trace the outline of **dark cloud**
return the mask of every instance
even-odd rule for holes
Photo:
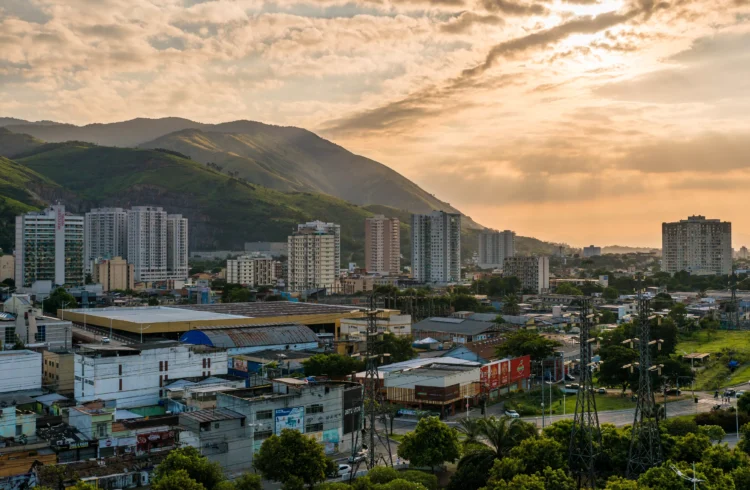
[[[516,2],[515,0],[482,0],[482,4],[484,8],[491,12],[501,12],[507,15],[521,16],[528,15],[542,15],[548,12],[546,7],[541,4]]]
[[[440,30],[443,32],[453,34],[460,34],[470,31],[475,24],[496,25],[503,25],[504,23],[503,19],[495,15],[488,15],[484,16],[469,11],[462,13],[458,16],[445,23],[440,26]]]

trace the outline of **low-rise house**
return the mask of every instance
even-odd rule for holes
[[[210,461],[218,463],[225,471],[238,472],[252,468],[252,458],[247,457],[253,453],[253,440],[248,433],[247,416],[226,408],[216,408],[183,413],[179,415],[181,435],[180,439],[183,444],[195,447]]]
[[[35,403],[33,399],[25,395],[20,395],[10,395],[0,396],[0,440],[7,440],[24,443],[29,442],[36,442],[36,421],[37,415],[33,410]]]

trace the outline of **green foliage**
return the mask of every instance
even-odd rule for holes
[[[675,446],[674,451],[675,457],[681,461],[694,462],[700,461],[704,452],[711,446],[711,441],[706,435],[691,433],[679,438]]]
[[[741,467],[747,467],[750,463],[750,457],[739,448],[730,449],[726,444],[714,444],[705,451],[702,456],[701,461],[705,464],[710,467],[719,469],[725,472],[730,472]]]
[[[337,354],[317,354],[302,362],[306,376],[320,376],[324,375],[331,376],[345,376],[364,370],[364,362],[348,356]]]
[[[602,293],[602,296],[606,301],[611,302],[617,300],[619,297],[619,292],[616,288],[610,287],[605,287]]]
[[[567,282],[559,284],[555,290],[556,294],[564,295],[568,295],[583,296],[583,292],[572,284]]]
[[[234,481],[234,486],[236,490],[262,490],[262,483],[261,479],[259,475],[247,472],[242,474],[241,476]]]
[[[669,310],[673,307],[674,301],[671,296],[667,293],[658,293],[651,302],[651,308],[655,311]]]
[[[750,393],[746,393],[738,398],[737,402],[737,406],[741,413],[745,413],[746,414],[750,413]]]
[[[452,475],[448,486],[448,490],[477,490],[486,484],[491,470],[498,460],[495,459],[495,454],[492,450],[479,448],[465,453],[458,463],[456,472]],[[503,461],[509,460],[506,457]]]
[[[503,303],[501,311],[502,315],[513,316],[518,316],[521,312],[517,296],[514,294],[509,294],[503,298]]]
[[[160,304],[158,298],[154,296],[150,296],[148,300],[148,306],[157,306]]]
[[[230,303],[239,303],[250,302],[252,299],[252,295],[251,291],[243,287],[230,290],[228,301]]]
[[[255,466],[264,478],[295,486],[299,481],[309,486],[325,480],[329,463],[320,444],[313,438],[294,430],[283,429],[280,436],[274,435],[264,441],[255,457]]]
[[[690,433],[699,433],[699,428],[694,418],[675,418],[673,419],[668,419],[662,422],[660,426],[665,427],[669,435],[676,436],[684,436]],[[717,427],[716,425],[711,427]]]
[[[186,469],[177,469],[163,474],[151,484],[151,488],[154,490],[206,490],[206,487],[201,483],[192,478]],[[93,489],[93,485],[90,489],[79,489],[82,490],[89,490]]]
[[[519,279],[515,277],[507,277],[493,276],[492,278],[475,281],[472,285],[472,290],[476,291],[479,294],[485,294],[494,297],[500,297],[521,292],[521,284]]]
[[[498,356],[518,357],[526,355],[530,356],[532,361],[537,361],[545,359],[554,354],[556,348],[562,346],[559,342],[551,340],[542,336],[538,333],[534,331],[524,330],[519,330],[508,335],[505,340],[497,349]]]
[[[97,487],[93,484],[85,482],[84,482],[80,480],[76,482],[76,484],[71,487],[74,490],[96,490]]]
[[[524,464],[520,459],[512,457],[506,457],[495,461],[489,473],[489,477],[490,481],[498,481],[502,480],[509,481],[518,475],[526,472],[526,468]]]
[[[380,467],[380,466],[371,469],[367,474],[368,477],[372,483],[377,484],[383,483],[387,483],[399,477],[399,472],[391,467]]]
[[[438,490],[438,479],[436,475],[426,473],[422,471],[414,470],[407,470],[398,473],[398,478],[414,483],[417,483],[421,485],[427,490]]]
[[[415,430],[406,434],[398,448],[398,455],[403,458],[409,460],[413,466],[422,467],[434,467],[442,464],[447,461],[452,462],[457,460],[460,455],[460,448],[457,431],[435,417],[426,417],[419,421]]]
[[[404,479],[399,478],[391,481],[385,484],[381,484],[373,486],[373,490],[427,490],[422,484],[416,482],[412,482]]]
[[[695,421],[699,426],[708,425],[721,427],[726,433],[735,433],[738,420],[742,432],[742,426],[750,422],[750,415],[740,412],[737,417],[734,410],[717,410],[715,411],[699,413],[695,417]]]
[[[52,292],[43,302],[43,308],[45,312],[52,314],[56,314],[58,309],[63,309],[61,308],[69,309],[77,307],[77,303],[74,297],[63,288],[59,287]]]
[[[184,471],[187,477],[195,481],[207,490],[213,490],[224,480],[224,476],[220,466],[216,463],[209,462],[207,458],[199,453],[198,450],[192,447],[186,446],[171,451],[168,455],[156,468],[154,472],[154,483],[159,484],[163,479],[173,478],[175,474]],[[176,490],[177,487],[169,486],[168,490]],[[193,488],[189,490],[200,490]]]
[[[496,458],[501,458],[508,455],[512,449],[525,440],[537,437],[537,431],[536,426],[517,418],[513,419],[506,417],[497,418],[493,416],[482,420],[484,421],[481,430],[482,440],[495,451]]]
[[[605,490],[639,490],[639,486],[637,482],[632,480],[617,476],[611,476],[607,481],[605,488]]]
[[[525,467],[528,473],[540,472],[549,466],[552,470],[561,468],[565,465],[567,457],[567,445],[565,446],[552,439],[544,438],[535,438],[522,441],[519,446],[513,448],[510,452],[510,457],[520,460]]]
[[[488,490],[546,490],[546,481],[542,476],[534,475],[518,474],[511,481],[490,479],[490,480],[485,488]],[[564,490],[568,489],[560,489]]]
[[[704,425],[699,427],[699,433],[706,436],[713,442],[720,443],[726,435],[726,433],[723,428],[717,425]]]
[[[376,346],[377,352],[390,354],[390,358],[391,362],[401,362],[413,359],[417,356],[417,352],[413,347],[413,338],[410,336],[397,336],[391,333],[383,333],[382,340],[378,341]]]

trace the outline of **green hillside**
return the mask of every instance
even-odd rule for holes
[[[27,134],[13,132],[0,126],[0,156],[11,158],[20,153],[26,152],[43,144],[44,142],[34,137]]]

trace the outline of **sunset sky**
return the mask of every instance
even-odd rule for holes
[[[750,33],[750,0],[366,0],[352,1],[320,0],[0,0],[0,116],[76,123],[111,122],[138,117],[180,116],[208,123],[242,119],[305,127],[347,148],[388,165],[483,224],[529,236],[574,244],[660,246],[661,223],[696,214],[733,221],[734,248],[750,244]]]

